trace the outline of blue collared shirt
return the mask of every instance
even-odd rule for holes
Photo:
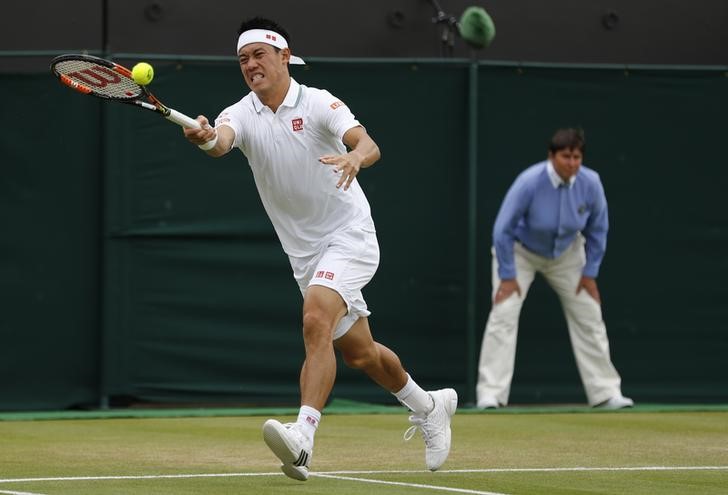
[[[605,252],[608,227],[608,211],[606,197],[598,173],[582,165],[577,173],[567,184],[558,176],[548,160],[531,166],[518,176],[505,196],[496,219],[493,231],[493,239],[499,267],[498,274],[501,279],[513,279],[516,275],[514,260],[514,242],[519,241],[528,250],[546,258],[554,259],[561,255],[572,243],[579,232],[585,237],[586,263],[582,273],[589,277],[596,277]]]

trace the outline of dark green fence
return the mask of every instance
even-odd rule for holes
[[[454,385],[465,402],[473,399],[474,372],[490,297],[490,230],[501,199],[517,172],[545,156],[547,139],[557,126],[582,125],[588,133],[587,164],[600,172],[609,198],[611,230],[600,282],[614,362],[622,375],[624,392],[641,402],[715,402],[728,400],[727,328],[728,214],[722,203],[728,147],[725,142],[728,78],[717,68],[637,68],[470,64],[466,61],[316,61],[292,73],[303,84],[326,88],[346,101],[382,148],[383,160],[358,176],[370,200],[382,250],[380,270],[366,290],[375,338],[395,349],[416,379],[427,388]],[[0,74],[4,97],[0,191],[0,334],[0,409],[52,409],[143,401],[254,404],[295,404],[303,350],[300,337],[300,295],[259,199],[244,157],[237,152],[214,161],[183,140],[180,129],[152,114],[75,94],[44,74]],[[537,281],[523,310],[512,402],[584,402],[559,303],[543,283]],[[157,61],[153,89],[166,103],[188,114],[212,116],[247,92],[234,59],[219,61]],[[338,397],[380,402],[393,400],[360,374],[341,367],[334,393]]]

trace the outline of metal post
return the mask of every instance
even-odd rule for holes
[[[466,370],[467,402],[475,403],[475,391],[478,353],[477,344],[476,310],[477,251],[477,177],[478,159],[477,155],[478,143],[478,64],[476,60],[472,60],[469,65],[469,81],[468,106],[469,110],[468,133],[468,214],[467,230],[468,234],[467,245],[467,277],[466,330],[467,362]]]

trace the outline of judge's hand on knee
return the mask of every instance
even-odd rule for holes
[[[596,281],[593,277],[582,276],[577,287],[576,291],[577,295],[583,288],[597,303],[601,304],[601,300],[599,291],[597,285]]]
[[[520,287],[515,279],[506,279],[501,281],[495,295],[494,299],[494,303],[497,304],[507,299],[515,292],[520,296],[521,294]]]

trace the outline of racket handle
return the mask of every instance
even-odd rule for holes
[[[200,124],[195,120],[184,114],[173,109],[169,109],[169,115],[166,115],[165,118],[183,127],[194,129],[198,129],[201,128]]]

